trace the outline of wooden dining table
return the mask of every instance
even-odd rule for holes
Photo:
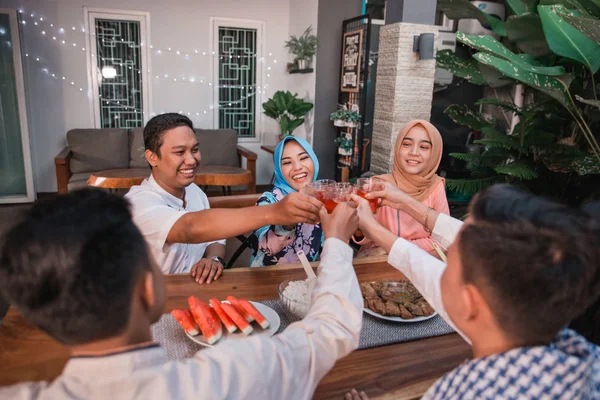
[[[239,167],[204,165],[200,165],[196,171],[194,183],[200,186],[220,186],[228,189],[226,193],[231,194],[230,189],[233,186],[248,185],[248,193],[255,193],[255,184],[252,177],[251,171]],[[143,180],[149,177],[151,172],[149,168],[126,168],[124,169],[114,169],[101,171],[92,173],[87,182],[88,186],[98,187],[108,189],[128,189],[135,185],[141,184]]]
[[[352,388],[364,391],[373,399],[419,399],[433,382],[471,356],[470,348],[458,334],[447,335],[355,351],[337,362],[333,368],[320,382],[314,395],[314,399],[342,399],[345,393]],[[26,321],[18,311],[11,307],[0,327],[0,386],[33,380],[52,380],[60,374],[70,355],[66,348]],[[214,297],[223,298],[230,294],[257,301],[278,298],[278,284],[286,279],[305,279],[305,273],[300,265],[283,265],[263,268],[238,268],[225,271],[220,279],[209,285],[197,285],[188,274],[166,276],[167,296],[165,314],[175,308],[187,308],[187,298],[192,295],[204,300]],[[384,256],[355,259],[354,264],[359,281],[369,281],[383,279],[403,279],[403,275],[388,264]]]

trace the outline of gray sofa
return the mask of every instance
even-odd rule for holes
[[[55,165],[58,189],[58,193],[64,193],[87,186],[87,181],[92,173],[112,169],[137,168],[148,168],[144,155],[143,128],[127,129],[107,128],[105,129],[75,129],[68,131],[66,135],[67,145],[55,158]],[[256,171],[256,153],[238,145],[238,136],[236,131],[228,129],[208,130],[196,128],[195,132],[199,142],[201,154],[201,165],[212,165],[241,167],[241,157],[246,158],[246,167],[252,174],[253,181],[247,188],[247,193],[255,193]]]

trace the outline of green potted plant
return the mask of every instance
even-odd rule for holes
[[[288,49],[289,53],[295,56],[295,62],[299,70],[304,70],[311,67],[313,57],[316,53],[317,43],[318,41],[316,36],[311,34],[312,30],[312,26],[309,26],[300,37],[296,37],[295,35],[291,35],[289,40],[285,42],[285,47]]]
[[[336,138],[334,142],[338,147],[338,154],[345,156],[347,156],[352,155],[353,147],[353,142],[351,134],[347,133],[343,133],[340,137]]]
[[[483,151],[471,153],[450,153],[452,157],[465,162],[471,176],[463,179],[446,179],[447,188],[464,194],[471,195],[496,182],[507,182],[526,187],[534,193],[558,198],[576,205],[597,189],[600,178],[600,145],[597,140],[600,129],[600,30],[600,5],[577,0],[566,2],[506,1],[510,14],[505,22],[492,17],[465,0],[438,0],[438,7],[450,19],[474,18],[483,23],[489,22],[492,30],[503,39],[498,40],[488,36],[476,36],[457,32],[457,41],[470,48],[470,58],[464,58],[448,50],[437,52],[437,67],[450,71],[456,76],[477,85],[489,86],[495,97],[479,100],[478,105],[499,109],[506,122],[458,105],[452,105],[444,112],[456,122],[482,134],[474,143],[481,146]],[[505,102],[496,96],[499,90],[509,93],[520,91],[522,95],[518,99],[508,96]]]
[[[357,111],[353,110],[348,110],[345,105],[339,105],[335,111],[330,114],[330,120],[334,121],[334,125],[340,127],[346,127],[355,128],[358,124],[360,120],[360,115]]]
[[[304,123],[304,116],[313,109],[313,104],[300,99],[297,94],[293,94],[289,91],[277,91],[268,101],[262,104],[265,115],[277,121],[280,127],[280,138],[291,135],[295,129]]]

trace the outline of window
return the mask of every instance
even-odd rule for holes
[[[149,67],[145,43],[148,41],[148,14],[135,12],[86,9],[90,42],[90,53],[88,57],[90,67],[93,92],[93,110],[96,128],[127,128],[142,127],[149,112]]]
[[[213,46],[216,56],[214,62],[214,82],[218,82],[215,88],[215,120],[220,128],[227,128],[236,130],[239,137],[248,141],[259,141],[260,113],[262,103],[260,93],[261,86],[262,36],[263,26],[261,22],[213,18],[211,21],[213,25]]]

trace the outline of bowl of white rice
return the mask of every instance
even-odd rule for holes
[[[308,313],[311,303],[311,292],[309,286],[308,280],[304,280],[292,281],[287,279],[280,283],[278,288],[279,296],[286,309],[299,318],[304,318]]]

